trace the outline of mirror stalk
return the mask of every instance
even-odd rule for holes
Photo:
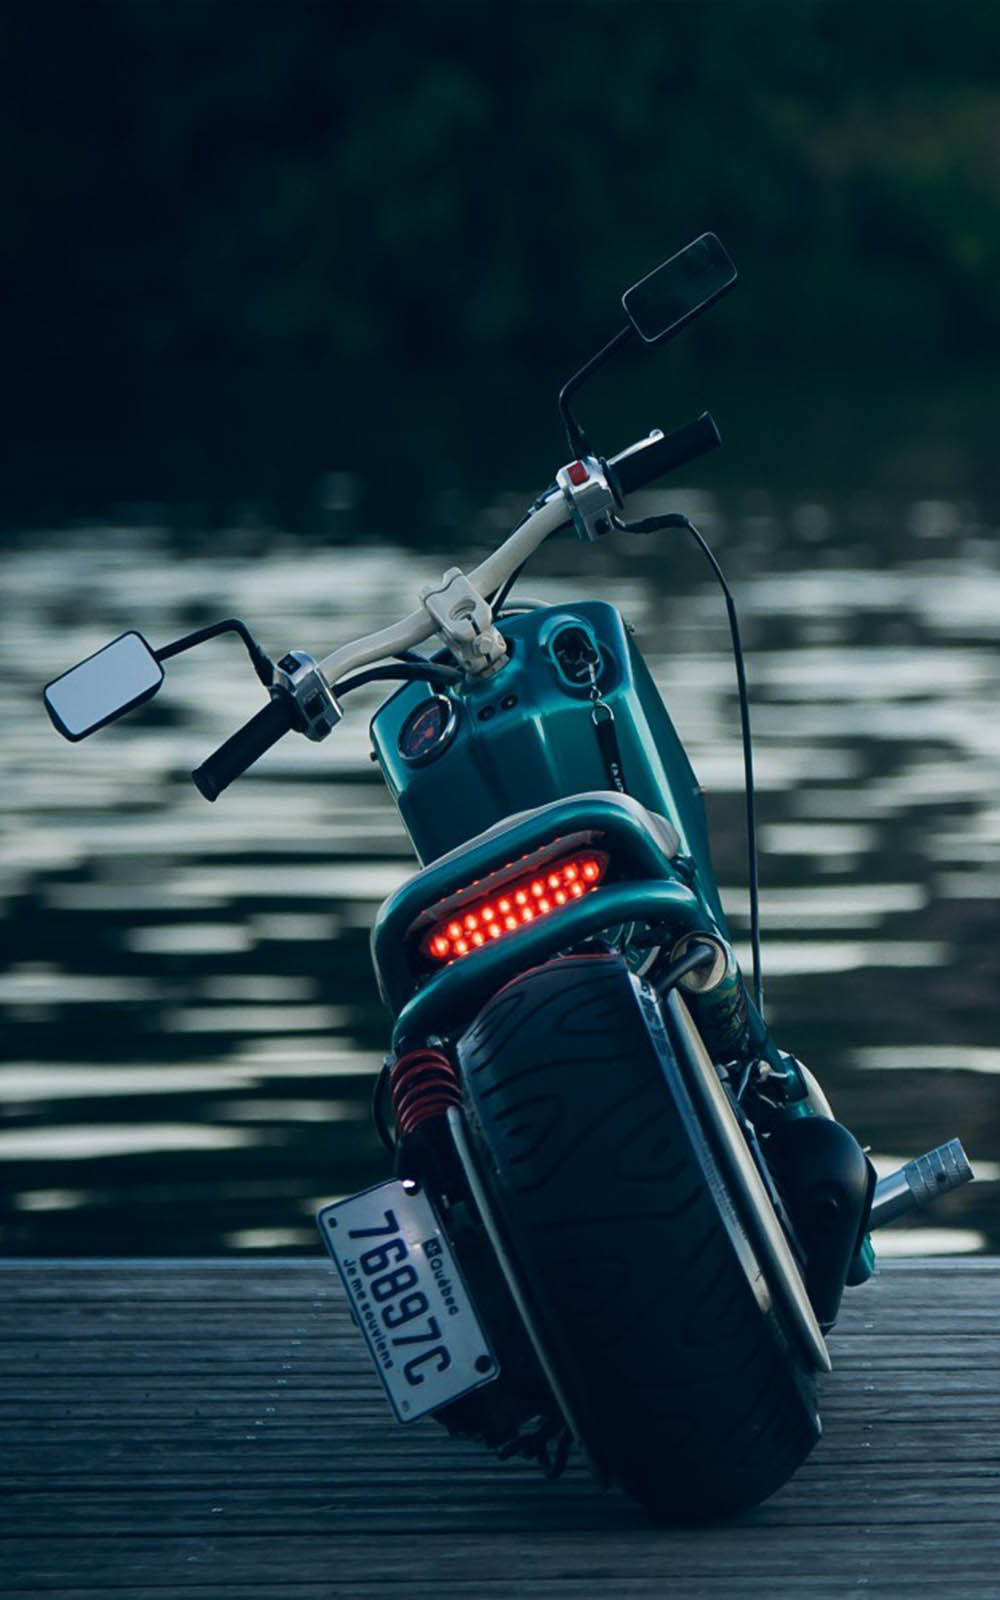
[[[130,630],[45,686],[44,702],[52,724],[67,739],[76,742],[147,701],[159,690],[164,678],[162,662],[221,634],[235,631],[243,641],[257,677],[266,688],[272,687],[277,669],[240,619],[230,618],[195,631],[155,651],[141,634]]]
[[[568,404],[576,389],[633,338],[644,344],[659,344],[677,335],[695,318],[710,308],[737,281],[736,269],[718,238],[713,233],[704,233],[636,283],[622,297],[622,307],[629,321],[618,333],[563,385],[557,400],[572,454],[579,459],[597,454]]]
[[[154,652],[156,659],[161,662],[196,646],[225,632],[234,632],[238,634],[246,647],[255,672],[260,682],[266,687],[270,687],[274,677],[274,664],[261,647],[254,639],[246,625],[240,618],[229,618],[195,631]]]
[[[570,410],[569,399],[582,384],[623,346],[632,340],[634,331],[631,325],[626,325],[599,351],[563,385],[558,398],[558,406],[564,423],[571,452],[576,458],[595,454],[582,428]]]

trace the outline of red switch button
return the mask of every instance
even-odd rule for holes
[[[579,486],[586,482],[589,476],[588,470],[582,461],[578,460],[570,465],[567,470],[567,474],[570,481],[574,486]]]

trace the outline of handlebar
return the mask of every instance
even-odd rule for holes
[[[483,595],[496,591],[553,531],[569,523],[569,511],[561,494],[557,489],[488,557],[469,574],[470,583]],[[340,648],[319,662],[320,670],[332,686],[349,671],[423,643],[436,632],[435,625],[425,609],[421,608],[392,625]]]
[[[631,447],[605,463],[612,488],[621,498],[721,444],[721,437],[712,417],[707,413],[667,435],[654,436]],[[206,799],[212,801],[297,723],[296,709],[292,698],[279,694],[192,773],[195,784]],[[480,595],[496,592],[555,530],[570,523],[569,507],[561,491],[555,487],[493,553],[468,575]],[[387,627],[339,648],[318,662],[318,669],[333,690],[347,673],[413,648],[433,636],[437,627],[423,607]]]
[[[721,434],[711,414],[705,411],[696,419],[665,435],[655,436],[628,449],[606,463],[609,480],[621,498],[684,466],[701,455],[720,446],[722,442]]]
[[[191,774],[196,786],[206,800],[215,801],[219,795],[295,725],[295,705],[289,696],[274,697]]]

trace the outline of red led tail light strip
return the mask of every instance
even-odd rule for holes
[[[433,923],[419,945],[422,953],[436,963],[447,963],[512,934],[539,919],[553,914],[597,888],[606,873],[609,859],[606,853],[590,849],[550,861],[532,871],[514,875],[494,887],[488,896],[469,900],[451,914]]]

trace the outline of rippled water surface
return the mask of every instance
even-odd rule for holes
[[[376,905],[412,868],[407,840],[368,756],[373,690],[352,697],[345,721],[322,747],[290,737],[213,807],[196,795],[187,773],[262,701],[237,641],[223,638],[171,664],[157,702],[77,747],[60,742],[40,709],[39,686],[125,628],[138,626],[155,644],[224,614],[244,615],[273,653],[293,643],[318,654],[411,608],[419,582],[497,537],[504,506],[482,515],[466,547],[416,553],[384,545],[325,550],[240,534],[182,559],[156,530],[118,527],[39,536],[0,557],[4,600],[2,867],[4,1062],[0,1069],[3,1250],[9,1254],[181,1254],[253,1247],[316,1251],[315,1205],[386,1175],[366,1106],[387,1033],[367,958],[367,933]],[[760,799],[766,999],[778,1039],[813,1065],[843,1118],[887,1168],[954,1133],[963,1136],[980,1176],[917,1227],[881,1235],[886,1251],[1000,1249],[1000,1073],[997,899],[1000,889],[999,565],[996,533],[973,504],[862,498],[833,505],[687,492],[678,498],[700,518],[736,584],[748,649]],[[545,599],[608,597],[633,624],[707,792],[720,877],[736,928],[745,936],[741,770],[732,669],[720,599],[695,552],[663,536],[589,549],[564,538],[540,557],[524,590]]]

